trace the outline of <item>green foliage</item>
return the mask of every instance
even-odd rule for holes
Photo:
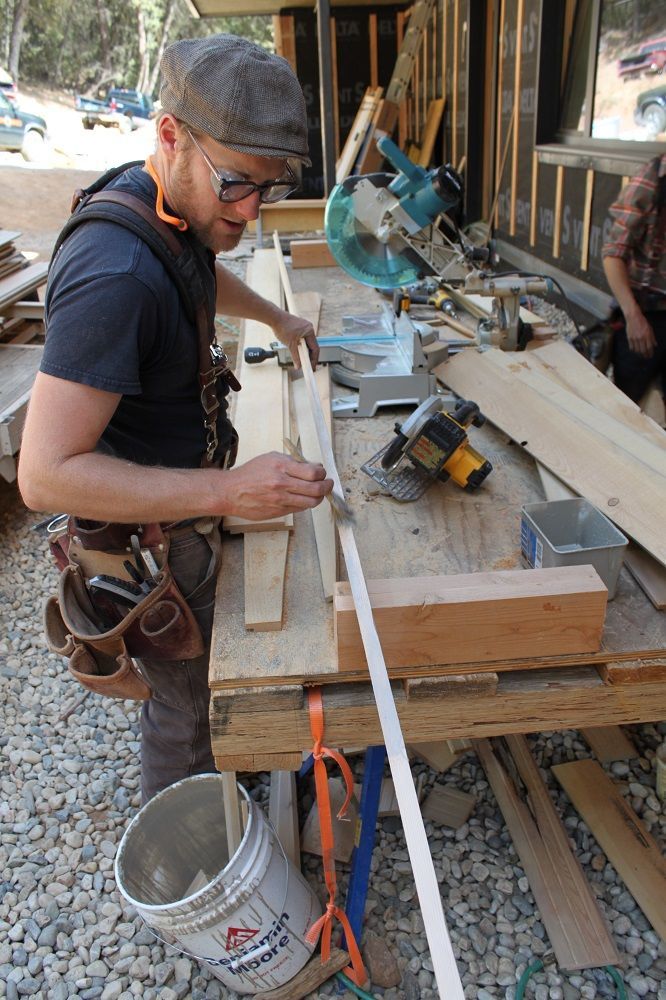
[[[35,0],[31,0],[25,23],[20,59],[20,75],[22,83],[37,84],[77,92],[94,92],[98,87],[121,86],[136,86],[141,66],[139,43],[139,9],[143,12],[149,65],[153,66],[158,53],[169,8],[175,1],[176,9],[170,24],[167,42],[187,37],[199,37],[222,32],[237,34],[248,38],[269,49],[274,48],[271,17],[248,16],[202,19],[193,19],[184,0]],[[0,0],[0,64],[7,64],[14,6],[14,0]],[[100,16],[108,26],[109,58],[105,59],[100,28]]]

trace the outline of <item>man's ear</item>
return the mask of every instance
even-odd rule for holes
[[[182,140],[182,127],[174,116],[168,113],[164,113],[161,117],[158,123],[157,130],[157,145],[166,156],[173,156]]]

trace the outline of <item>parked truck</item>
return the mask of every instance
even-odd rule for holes
[[[147,94],[134,89],[111,88],[103,100],[92,99],[81,95],[75,95],[75,106],[82,116],[82,124],[85,129],[92,129],[97,123],[107,127],[117,127],[122,131],[129,131],[136,127],[135,119],[148,119],[154,116],[154,105],[151,97]]]

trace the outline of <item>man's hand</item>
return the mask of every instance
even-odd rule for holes
[[[647,359],[653,356],[657,343],[652,327],[638,307],[625,316],[628,346],[634,352]]]
[[[298,344],[301,339],[305,339],[307,346],[313,370],[315,371],[319,354],[319,347],[314,330],[311,322],[303,318],[281,310],[278,320],[271,324],[274,331],[279,340],[289,348],[296,368],[300,368],[300,361],[298,351]]]
[[[224,480],[223,500],[224,514],[238,516],[251,520],[263,520],[316,507],[333,488],[333,479],[327,478],[323,465],[308,462],[304,463],[277,452],[272,452],[254,458],[240,466],[222,473]]]

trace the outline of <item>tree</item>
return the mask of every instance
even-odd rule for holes
[[[9,51],[9,72],[16,82],[19,78],[19,66],[21,49],[23,40],[24,26],[29,4],[29,0],[15,0]]]

